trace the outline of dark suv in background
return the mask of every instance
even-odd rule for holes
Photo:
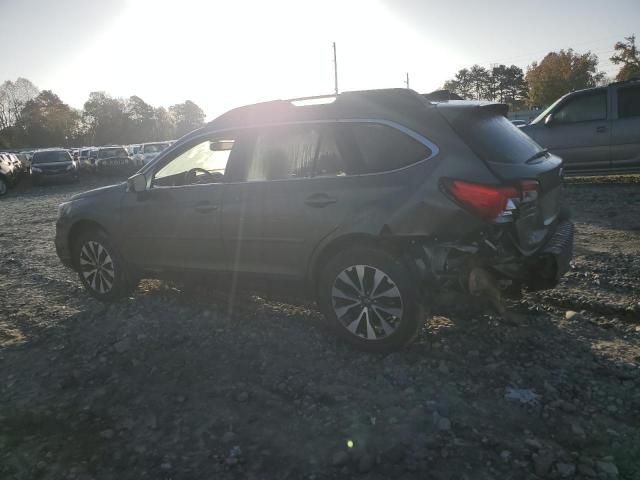
[[[336,332],[355,346],[371,351],[388,351],[412,341],[424,321],[423,308],[440,289],[461,286],[478,293],[478,277],[493,287],[524,286],[534,289],[554,287],[567,268],[572,254],[573,226],[562,214],[562,160],[548,153],[506,119],[506,105],[459,101],[431,102],[410,89],[346,92],[321,104],[305,105],[303,101],[276,101],[234,109],[179,140],[125,183],[83,193],[60,205],[56,236],[56,251],[64,264],[78,271],[80,279],[92,296],[110,301],[128,293],[140,278],[202,272],[226,278],[230,289],[247,279],[260,288],[302,286],[306,294],[315,300]]]
[[[122,146],[105,146],[97,149],[97,157],[94,164],[96,172],[109,175],[125,174],[130,175],[136,171],[137,169],[127,150]]]
[[[71,155],[68,150],[60,149],[47,149],[36,151],[33,155],[31,162],[30,173],[33,185],[36,185],[48,181],[66,180],[67,181],[79,181],[79,170],[78,165]]]

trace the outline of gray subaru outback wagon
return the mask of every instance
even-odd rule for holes
[[[114,300],[130,292],[140,278],[205,273],[224,279],[231,285],[252,278],[254,288],[297,285],[316,302],[335,332],[354,346],[370,351],[389,351],[411,342],[424,322],[424,309],[438,289],[459,287],[472,289],[479,272],[496,287],[552,288],[567,269],[572,254],[573,226],[562,213],[562,162],[508,122],[506,105],[463,101],[432,102],[410,89],[347,92],[315,103],[281,100],[242,107],[228,112],[173,144],[124,183],[79,194],[60,206],[55,244],[62,263],[76,270],[87,291],[100,300]]]

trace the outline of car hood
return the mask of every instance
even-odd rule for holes
[[[102,187],[84,192],[75,195],[71,197],[71,201],[88,198],[96,196],[112,195],[126,192],[126,181],[120,184]]]

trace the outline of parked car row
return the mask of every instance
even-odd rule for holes
[[[0,197],[6,194],[9,188],[14,187],[28,171],[30,162],[27,155],[22,153],[4,152],[0,152]]]
[[[136,170],[146,164],[162,151],[173,143],[173,141],[165,141],[163,142],[153,142],[140,144],[124,145],[111,145],[96,147],[85,147],[69,150],[73,157],[79,164],[81,170],[103,173],[127,173],[131,170]]]

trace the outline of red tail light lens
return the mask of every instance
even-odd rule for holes
[[[520,202],[532,201],[538,198],[538,181],[523,181],[517,186],[492,185],[482,184],[458,180],[449,180],[445,184],[449,193],[461,204],[474,213],[484,218],[492,220],[509,218]]]

